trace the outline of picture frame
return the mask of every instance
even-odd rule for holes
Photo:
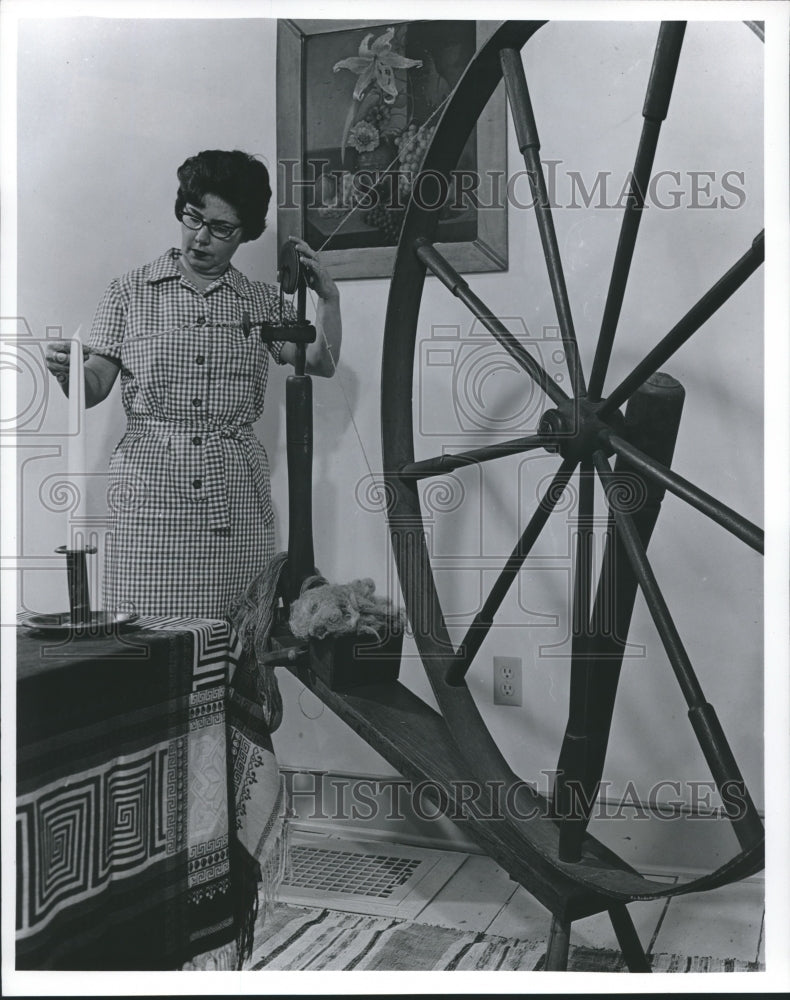
[[[323,263],[335,279],[390,277],[394,264],[397,240],[410,190],[442,104],[475,51],[497,25],[488,21],[279,20],[277,38],[277,118],[278,244],[295,234],[320,251]],[[497,178],[506,175],[507,161],[505,92],[501,84],[476,124],[458,167],[474,170],[478,180],[477,198],[484,211],[466,201],[448,199],[439,216],[437,247],[460,273],[508,270],[506,199],[496,199]],[[390,90],[381,90],[382,75]],[[381,72],[380,63],[393,66]]]

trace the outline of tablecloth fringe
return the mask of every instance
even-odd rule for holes
[[[284,817],[262,864],[254,860],[242,846],[237,846],[244,856],[237,868],[238,880],[235,890],[237,902],[237,969],[242,969],[245,962],[251,958],[254,944],[255,932],[264,928],[274,906],[280,888],[288,869],[290,846],[289,825]]]
[[[192,958],[181,967],[181,971],[232,971],[238,969],[238,949],[236,940],[202,953]]]

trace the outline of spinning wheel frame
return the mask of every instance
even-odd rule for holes
[[[684,390],[657,371],[763,262],[762,232],[734,265],[605,399],[601,397],[637,236],[640,217],[662,121],[667,114],[686,24],[666,21],[661,27],[643,111],[644,122],[590,379],[586,387],[539,155],[540,146],[520,51],[545,22],[503,23],[480,49],[454,91],[437,126],[421,170],[448,178],[475,123],[500,80],[504,79],[519,144],[530,179],[539,229],[574,395],[564,393],[434,246],[439,213],[410,201],[399,242],[387,309],[382,370],[382,443],[391,538],[406,605],[418,650],[466,777],[511,785],[518,780],[486,727],[464,679],[504,597],[576,469],[581,469],[572,615],[573,635],[569,721],[560,754],[554,800],[523,790],[537,817],[514,824],[532,849],[561,878],[586,887],[605,899],[624,901],[695,891],[734,881],[763,868],[763,827],[711,704],[707,702],[647,558],[646,549],[664,491],[670,491],[761,553],[763,532],[745,518],[669,469]],[[713,873],[671,888],[646,880],[586,833],[590,804],[601,775],[621,662],[591,674],[589,650],[608,641],[586,627],[596,622],[607,570],[617,563],[629,578],[617,609],[627,632],[637,588],[642,592],[686,701],[692,726],[720,791],[741,847],[740,853]],[[411,399],[417,326],[425,276],[429,271],[459,299],[555,404],[545,412],[536,435],[416,463]],[[483,606],[457,650],[451,642],[436,588],[424,533],[417,482],[459,467],[537,448],[558,452],[562,461]],[[590,559],[593,472],[604,486],[611,519],[598,596],[593,604]],[[617,471],[626,468],[644,477],[651,508],[633,514],[616,509]],[[586,794],[587,809],[567,809],[573,782]]]

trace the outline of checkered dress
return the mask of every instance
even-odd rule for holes
[[[174,250],[112,282],[97,309],[89,342],[91,349],[121,363],[122,400],[129,425],[110,460],[108,502],[112,530],[106,552],[104,600],[106,610],[156,615],[224,616],[230,600],[260,572],[273,555],[274,525],[267,454],[251,429],[263,410],[270,354],[278,362],[282,344],[264,345],[257,334],[262,322],[279,323],[279,295],[276,287],[249,280],[233,267],[201,292],[184,277],[176,264],[181,251]],[[284,319],[293,320],[293,309],[287,305]]]

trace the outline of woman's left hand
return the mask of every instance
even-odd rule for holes
[[[321,299],[327,301],[339,299],[339,291],[332,277],[322,268],[315,251],[299,238],[291,236],[290,240],[298,251],[300,262],[304,267],[307,286],[318,294]]]

